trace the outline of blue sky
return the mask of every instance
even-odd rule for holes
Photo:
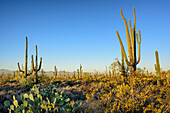
[[[159,54],[161,67],[165,70],[170,69],[170,34],[169,36],[170,28],[170,1],[168,0],[96,0],[32,0],[28,1],[24,0],[0,0],[0,69],[4,69],[17,70],[17,61],[24,65],[25,47],[25,36],[28,36],[28,64],[30,69],[31,59],[31,54],[35,55],[35,45],[38,44],[38,58],[43,57],[43,63],[42,68],[45,70],[53,70],[55,64],[59,70],[73,71],[79,68],[79,64],[82,64],[84,71],[93,71],[95,69],[101,72],[105,70],[105,66],[109,66],[114,60],[112,59],[116,58],[120,59],[120,47],[116,33],[116,30],[118,30],[123,41],[127,53],[127,48],[124,22],[120,14],[120,10],[121,8],[126,19],[131,19],[133,22],[133,7],[135,7],[136,11],[137,30],[141,30],[141,60],[138,66],[142,68],[145,67],[149,70],[154,71],[155,55],[155,50],[158,50]]]

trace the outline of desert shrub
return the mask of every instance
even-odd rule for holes
[[[11,74],[7,74],[1,73],[0,76],[0,83],[1,87],[5,85],[6,83],[10,82],[10,81],[12,77],[12,75]]]
[[[103,83],[101,82],[97,84],[97,83],[92,85],[89,92],[86,95],[87,100],[86,101],[90,103],[89,107],[86,111],[101,112],[114,112],[112,113],[119,112],[156,112],[154,113],[161,112],[168,112],[169,108],[170,108],[169,99],[169,95],[170,87],[169,85],[165,85],[159,86],[152,83],[156,78],[152,78],[153,80],[149,82],[148,81],[145,75],[141,74],[137,74],[131,81],[127,76],[127,81],[126,85],[125,83],[120,84],[120,76],[116,76],[113,78],[115,78],[112,82],[110,81]]]

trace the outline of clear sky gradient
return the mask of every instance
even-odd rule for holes
[[[43,57],[43,63],[42,68],[47,71],[52,70],[55,64],[59,70],[72,71],[79,69],[79,64],[82,64],[83,70],[92,72],[95,69],[101,72],[105,70],[105,66],[109,66],[114,60],[112,59],[116,58],[120,59],[120,47],[116,33],[118,29],[127,53],[127,45],[124,22],[120,14],[120,10],[121,8],[126,19],[131,19],[133,22],[133,7],[135,7],[136,11],[137,30],[141,30],[141,60],[138,66],[142,68],[145,67],[152,71],[154,70],[155,56],[155,51],[158,49],[161,67],[165,70],[170,69],[170,12],[170,0],[54,0],[26,0],[0,0],[0,69],[4,69],[17,70],[17,61],[24,65],[25,55],[25,36],[28,36],[28,67],[30,70],[31,60],[31,54],[35,55],[35,45],[38,44],[38,58]]]

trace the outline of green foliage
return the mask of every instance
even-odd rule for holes
[[[20,105],[18,105],[18,101],[16,100],[14,94],[13,97],[13,104],[11,104],[11,106],[9,101],[5,101],[4,104],[6,106],[9,108],[9,112],[13,111],[14,112],[16,113],[21,112],[27,112],[25,113],[33,112],[31,113],[38,112],[36,113],[45,112],[55,112],[59,113],[63,112],[71,112],[73,113],[77,111],[77,107],[81,104],[81,101],[76,102],[78,103],[73,103],[73,101],[70,102],[70,98],[68,98],[66,94],[66,89],[65,92],[59,92],[55,85],[51,85],[50,83],[50,85],[46,87],[45,85],[39,86],[41,85],[34,85],[32,89],[31,90],[32,94],[31,92],[29,95],[26,93],[21,96],[22,104]]]

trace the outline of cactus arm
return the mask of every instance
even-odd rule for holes
[[[40,57],[40,62],[39,67],[37,71],[39,71],[41,69],[42,61],[42,57]]]
[[[37,45],[35,46],[36,50],[35,48],[36,52],[36,56],[35,63],[35,69],[36,71],[38,66],[37,59],[38,61],[37,52]]]
[[[136,63],[137,65],[140,61],[140,50],[141,38],[141,34],[139,29],[139,36],[138,38],[138,34],[136,34],[138,46],[138,61]]]
[[[122,66],[122,65],[119,61],[118,59],[117,61],[118,65]]]
[[[123,15],[122,10],[120,8],[120,12],[125,24],[126,34],[127,40],[128,50],[130,63],[132,60],[132,50],[130,37],[128,27],[127,22],[124,16]]]
[[[31,54],[32,61],[31,59],[32,66],[32,70],[35,71],[34,66],[33,54],[32,56]]]
[[[134,20],[134,30],[136,33],[136,18],[135,11],[135,7],[133,7]]]
[[[134,37],[134,31],[133,33],[134,29],[132,27],[131,30],[131,37],[132,49],[132,54],[133,58],[132,56],[133,59],[133,63],[135,58],[135,54],[134,51],[135,53],[134,48],[135,48],[134,45],[135,47],[134,42],[135,44]]]
[[[130,36],[132,32],[131,28],[132,30],[131,25],[131,20],[129,18],[129,24],[130,34]]]
[[[123,53],[123,55],[125,59],[127,65],[128,65],[129,67],[130,63],[127,58],[124,48],[124,46],[123,45],[120,37],[118,31],[116,31],[119,41],[120,45],[121,45],[121,49]]]
[[[22,71],[19,64],[19,62],[17,63],[18,67],[18,68],[20,72],[24,73],[23,69]]]

